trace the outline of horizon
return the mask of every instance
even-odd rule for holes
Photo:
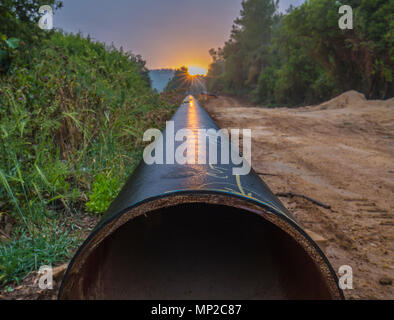
[[[63,0],[64,7],[56,11],[54,17],[54,27],[69,32],[76,33],[80,32],[85,36],[90,35],[92,39],[109,44],[113,43],[115,47],[130,51],[134,54],[140,54],[146,62],[147,68],[151,70],[164,69],[174,69],[184,66],[188,67],[193,66],[207,69],[212,61],[208,51],[212,48],[222,47],[230,35],[233,22],[240,14],[242,0],[204,0],[198,1],[186,0],[182,1],[176,0],[159,1],[155,0],[137,0],[132,2],[125,0],[118,0],[116,5],[102,0],[86,0],[82,2]],[[304,0],[281,0],[279,3],[280,11],[284,11],[290,4],[297,5],[301,4]]]

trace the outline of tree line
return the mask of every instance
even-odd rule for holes
[[[299,7],[290,7],[285,14],[278,11],[278,0],[247,0],[242,2],[242,9],[239,16],[234,22],[230,37],[223,47],[209,50],[213,59],[207,78],[209,91],[242,96],[267,105],[287,105],[291,106],[321,102],[341,93],[352,89],[364,93],[369,99],[384,99],[394,96],[393,74],[394,66],[393,44],[394,40],[394,2],[387,0],[346,0],[346,2],[330,0],[308,0]],[[344,4],[350,5],[353,10],[353,29],[341,30],[337,24],[340,18],[339,9]]]

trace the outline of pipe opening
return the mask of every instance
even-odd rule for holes
[[[159,209],[134,218],[123,225],[99,244],[91,253],[77,274],[79,278],[68,293],[66,298],[86,299],[330,299],[331,297],[326,281],[319,269],[298,242],[278,227],[255,213],[229,206],[203,203],[188,203]]]

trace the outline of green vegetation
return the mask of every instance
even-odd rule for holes
[[[111,174],[98,174],[95,179],[93,186],[93,190],[89,195],[89,200],[86,205],[88,211],[94,213],[100,213],[105,212],[111,203],[116,197],[120,190],[121,185],[118,177],[111,177]]]
[[[0,68],[0,284],[20,280],[31,270],[36,270],[42,265],[58,263],[68,258],[86,235],[83,223],[85,210],[97,214],[105,211],[141,158],[143,147],[142,137],[145,130],[153,127],[162,128],[176,106],[167,103],[151,90],[145,62],[139,57],[77,35],[65,34],[56,31],[44,32],[36,27],[36,15],[29,16],[23,15],[23,11],[16,15],[12,9],[22,4],[35,4],[29,12],[33,12],[42,1],[6,1],[0,4],[0,35],[1,41]]]
[[[209,90],[242,96],[269,105],[296,105],[321,102],[347,90],[353,89],[364,93],[369,98],[385,99],[394,95],[393,71],[394,67],[394,2],[385,0],[349,0],[345,2],[329,0],[308,0],[300,7],[292,8],[285,14],[278,13],[278,1],[268,0],[247,0],[242,3],[241,15],[235,22],[230,38],[223,48],[209,50],[214,60],[207,77]],[[338,21],[341,16],[338,12],[339,7],[346,4],[353,8],[354,22],[353,30],[341,30],[338,26]]]

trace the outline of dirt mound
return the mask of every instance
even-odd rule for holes
[[[351,106],[354,107],[358,106],[365,105],[366,101],[367,101],[364,94],[358,92],[353,90],[344,93],[324,103],[319,105],[318,109],[320,110],[333,109],[343,108]]]
[[[394,107],[394,98],[390,98],[392,99],[388,99],[384,101],[384,104],[388,107]]]

